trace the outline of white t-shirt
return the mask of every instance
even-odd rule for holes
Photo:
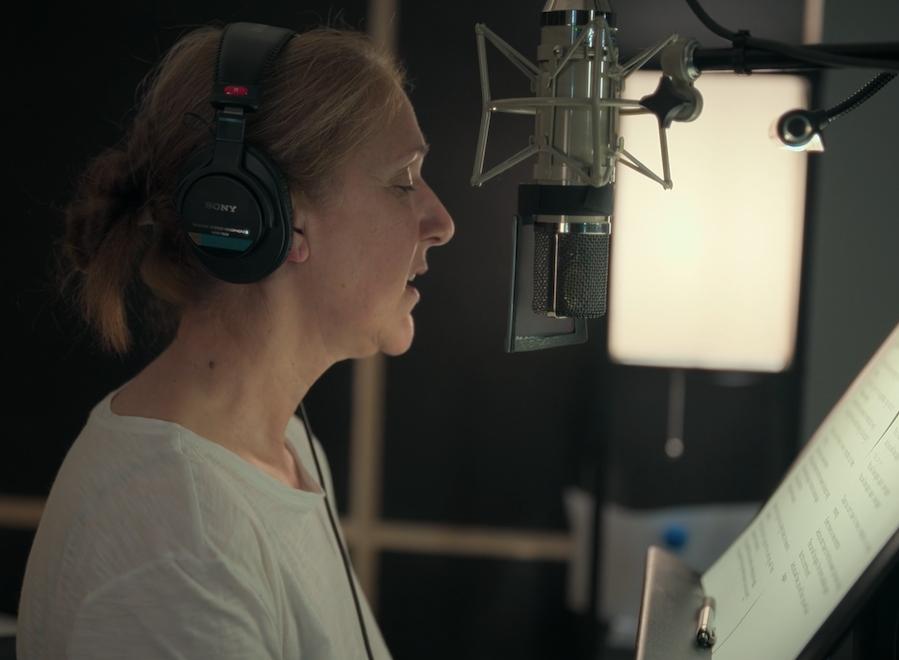
[[[94,410],[66,457],[51,489],[27,564],[18,617],[17,646],[18,660],[153,659],[347,660],[366,657],[356,609],[322,495],[289,487],[224,447],[169,421],[113,414],[110,407],[113,391]],[[317,475],[303,424],[293,416],[286,430],[290,448],[309,475]],[[391,658],[358,583],[357,588],[374,656],[380,660]],[[328,493],[333,493],[327,463],[317,443]]]

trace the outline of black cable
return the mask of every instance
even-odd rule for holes
[[[814,64],[828,66],[882,69],[899,71],[899,61],[862,58],[836,54],[820,50],[791,45],[780,42],[752,37],[745,30],[739,33],[729,30],[713,20],[700,4],[698,0],[686,0],[687,4],[696,16],[710,31],[732,42],[736,47],[738,40],[741,48],[756,48],[776,53]]]
[[[324,492],[325,505],[338,548],[339,548],[351,590],[368,659],[374,660],[365,623],[351,570],[347,551],[341,540],[329,501],[326,489],[326,485],[314,445],[311,427],[302,401],[300,407],[300,413],[316,467],[321,487]]]
[[[841,103],[826,111],[825,112],[825,118],[828,123],[853,110],[866,101],[896,77],[897,73],[880,73],[862,87],[853,95]]]
[[[725,28],[716,22],[710,17],[696,0],[686,0],[692,11],[697,17],[709,30],[732,42],[737,34]]]

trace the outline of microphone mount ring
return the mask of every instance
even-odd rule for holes
[[[694,62],[694,53],[700,44],[696,39],[677,36],[675,40],[663,49],[660,55],[660,64],[663,72],[679,83],[692,85],[695,80],[701,75]]]
[[[471,184],[480,187],[489,180],[533,156],[546,153],[565,163],[587,183],[595,187],[607,184],[600,175],[604,166],[595,152],[593,162],[583,162],[570,153],[564,152],[545,140],[531,139],[530,144],[485,172],[484,166],[491,116],[496,112],[534,115],[547,106],[591,109],[595,116],[601,109],[634,114],[644,114],[650,112],[639,100],[618,98],[559,98],[542,96],[526,98],[494,99],[491,94],[486,57],[486,45],[488,41],[530,81],[532,91],[538,88],[541,79],[552,81],[572,61],[575,49],[586,48],[588,57],[599,58],[600,44],[588,44],[592,34],[611,28],[605,15],[599,14],[582,26],[579,38],[555,64],[552,70],[544,72],[483,24],[475,24],[482,97],[482,119],[477,144]],[[672,77],[684,98],[674,120],[689,121],[697,117],[702,107],[702,99],[691,83],[699,74],[693,63],[693,53],[698,45],[691,40],[683,39],[682,52],[668,57],[684,60],[682,65],[673,65]],[[624,63],[614,63],[602,74],[596,66],[594,85],[603,79],[620,82],[678,41],[679,37],[673,34]],[[665,127],[660,123],[660,147],[662,154],[663,176],[658,176],[631,154],[624,150],[620,140],[609,155],[613,161],[631,168],[668,189],[672,187]]]

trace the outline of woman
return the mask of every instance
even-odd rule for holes
[[[332,490],[306,425],[293,415],[313,382],[336,361],[380,353],[399,355],[411,347],[417,290],[407,283],[427,270],[427,250],[450,241],[454,230],[451,218],[420,175],[426,147],[406,94],[400,67],[360,34],[322,29],[287,38],[269,56],[256,112],[231,96],[213,109],[208,91],[220,83],[223,54],[244,46],[227,46],[222,30],[204,27],[183,37],[164,58],[148,85],[124,143],[93,160],[67,213],[63,254],[74,278],[79,307],[107,349],[123,355],[131,346],[126,295],[138,281],[177,331],[169,346],[133,379],[98,403],[56,477],[28,562],[19,613],[19,658],[385,658],[390,657],[369,609],[352,578],[325,493]],[[220,255],[187,220],[191,169],[207,161],[211,127],[218,136],[216,150],[229,141],[227,122],[238,118],[241,148],[258,150],[280,171],[288,228],[283,249],[261,280],[241,284],[241,273],[214,274]],[[234,213],[237,204],[203,202],[217,213]],[[226,95],[255,94],[253,86],[229,85]],[[245,31],[267,34],[276,28],[238,24]]]

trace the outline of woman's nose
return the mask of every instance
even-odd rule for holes
[[[455,226],[452,218],[434,191],[425,184],[429,198],[426,208],[426,216],[422,221],[423,240],[437,246],[447,244],[452,238],[455,231]]]

